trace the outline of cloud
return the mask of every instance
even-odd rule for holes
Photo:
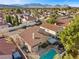
[[[23,2],[25,0],[0,0],[0,4],[18,4]]]
[[[23,1],[21,0],[14,0],[15,3],[19,3]]]

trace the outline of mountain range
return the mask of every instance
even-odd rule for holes
[[[71,6],[67,5],[52,5],[44,4],[36,3],[32,3],[30,4],[18,5],[19,4],[8,5],[0,4],[0,8],[67,8]]]

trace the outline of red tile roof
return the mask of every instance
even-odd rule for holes
[[[36,20],[36,18],[28,15],[23,17],[22,15],[21,18],[25,18],[27,21],[31,21]]]
[[[4,38],[0,38],[0,55],[8,55],[12,53],[12,52],[15,48],[15,46],[11,43],[7,43],[5,39]]]
[[[37,19],[31,16],[27,16],[26,19],[26,20],[31,21],[35,20]]]
[[[12,55],[0,55],[0,59],[12,59]]]
[[[27,29],[19,35],[32,47],[40,43],[41,42],[43,42],[45,37],[47,36],[44,36],[44,35],[37,32],[39,30],[39,26],[36,26],[32,27],[28,29]],[[34,40],[33,37],[33,32],[34,34]],[[45,38],[45,40],[46,40],[46,39]]]
[[[64,26],[63,27],[68,25],[70,21],[69,19],[61,19],[59,20],[58,20],[56,24],[60,26]]]
[[[45,24],[40,25],[43,27],[49,29],[53,31],[57,31],[55,32],[59,31],[60,28],[61,27],[55,24],[43,23]]]

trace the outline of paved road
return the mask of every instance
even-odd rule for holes
[[[18,26],[6,28],[0,29],[0,34],[2,34],[6,33],[10,31],[14,31],[18,29],[20,29],[24,27],[30,27],[36,24],[36,22],[31,22],[29,23],[25,23],[21,24]]]

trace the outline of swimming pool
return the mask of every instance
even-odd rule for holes
[[[57,54],[55,50],[56,49],[50,49],[48,52],[44,53],[40,56],[40,59],[53,59],[56,54]]]

